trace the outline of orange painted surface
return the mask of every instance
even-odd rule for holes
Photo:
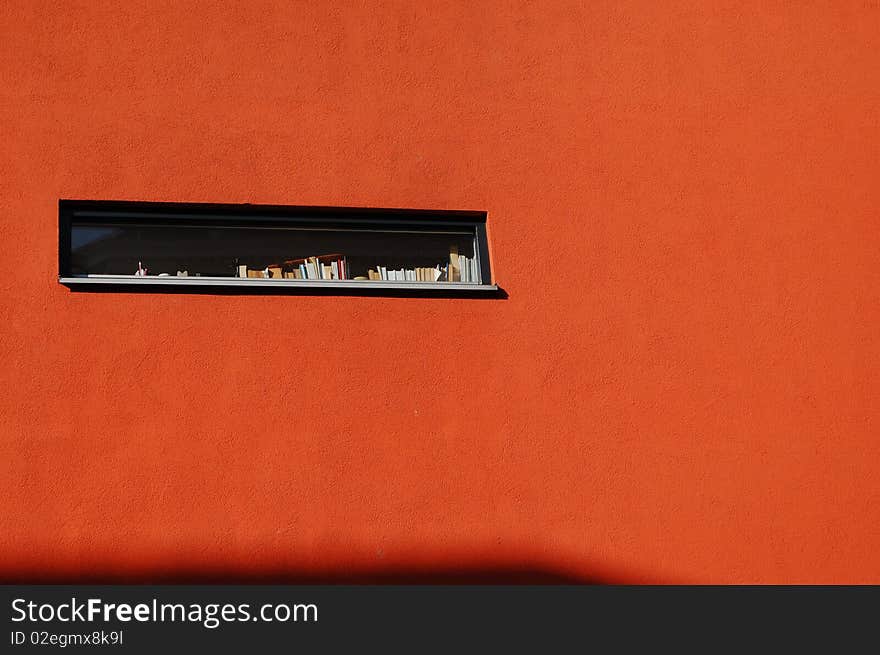
[[[500,580],[542,571],[576,580],[703,583],[880,582],[880,65],[880,4],[865,2],[328,3],[21,2],[0,4],[0,244],[0,578],[151,580],[206,578],[318,579],[503,570]],[[58,198],[342,205],[487,210],[495,279],[510,295],[504,300],[73,293],[56,282]]]

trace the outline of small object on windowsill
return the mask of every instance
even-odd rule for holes
[[[138,265],[138,269],[136,273],[133,275],[140,277],[146,276],[147,274],[147,269],[143,267],[141,262],[139,260]]]
[[[177,277],[187,277],[188,275],[188,271],[185,270],[183,271],[178,270],[177,273]]]
[[[368,280],[368,278],[364,276],[356,276],[352,279],[357,280]]]

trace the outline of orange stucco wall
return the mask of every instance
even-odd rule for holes
[[[880,145],[880,6],[875,2],[295,3],[33,2],[0,3],[0,562],[2,579],[147,579],[234,575],[290,579],[417,571],[551,571],[571,579],[622,582],[880,582]],[[510,294],[503,300],[76,293],[57,284],[57,203],[59,198],[307,204],[487,210],[495,280]]]

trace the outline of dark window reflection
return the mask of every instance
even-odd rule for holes
[[[432,228],[425,232],[386,230],[220,226],[100,224],[77,223],[72,226],[71,242],[72,246],[71,268],[74,275],[137,275],[139,270],[149,275],[224,277],[278,277],[311,279],[308,263],[318,266],[317,279],[323,279],[324,266],[336,267],[335,279],[372,279],[384,273],[386,279],[403,279],[417,281],[455,281],[481,282],[474,251],[474,234],[461,228],[445,230]]]

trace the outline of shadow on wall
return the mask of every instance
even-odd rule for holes
[[[120,543],[110,550],[97,545],[72,557],[44,553],[35,560],[0,558],[0,583],[13,584],[246,584],[333,585],[369,584],[386,585],[430,584],[439,585],[586,585],[687,584],[684,580],[665,579],[633,563],[615,562],[588,556],[578,550],[546,543],[538,534],[489,543],[451,539],[441,547],[424,540],[392,539],[378,543],[374,540],[362,544],[351,538],[329,538],[305,551],[279,544],[268,545],[258,540],[234,550],[226,548],[193,550],[180,544],[169,544],[165,548],[149,547],[142,549],[135,544],[126,549]]]
[[[446,563],[434,566],[427,564],[347,565],[323,569],[287,567],[265,568],[218,564],[170,566],[132,570],[95,567],[76,570],[58,569],[51,571],[28,568],[0,571],[0,583],[7,584],[309,584],[382,584],[397,585],[420,584],[456,585],[479,584],[507,585],[530,584],[544,585],[667,584],[665,582],[641,576],[609,571],[583,574],[541,564],[521,562],[482,562]]]
[[[584,578],[553,570],[499,566],[487,566],[477,567],[464,566],[452,568],[409,568],[405,567],[390,569],[325,571],[321,572],[285,569],[257,571],[237,570],[233,568],[167,570],[159,572],[124,572],[102,571],[62,572],[21,571],[0,573],[0,584],[292,584],[313,585],[386,584],[390,585],[425,584],[438,585],[499,584],[544,584],[548,585],[567,584],[616,584],[617,581],[595,578]]]
[[[240,288],[216,286],[184,285],[178,286],[166,285],[159,288],[144,283],[130,284],[118,283],[106,284],[91,283],[86,286],[75,286],[65,283],[71,293],[120,293],[206,295],[239,296],[351,296],[366,297],[379,296],[401,298],[442,298],[492,300],[507,300],[509,296],[508,292],[500,287],[491,291],[445,290],[426,290],[415,287],[408,289],[372,287],[363,289],[348,288],[344,289],[329,287],[273,287],[269,285]]]

